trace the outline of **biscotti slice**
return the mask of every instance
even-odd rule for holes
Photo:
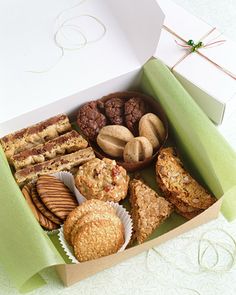
[[[204,210],[211,206],[216,200],[213,196],[209,194],[205,188],[204,188],[185,170],[181,161],[177,156],[173,148],[165,148],[160,151],[157,161],[156,166],[157,181],[166,197],[170,196],[177,202],[181,202],[187,206],[192,207],[196,209],[195,211],[200,210]]]
[[[158,195],[155,191],[145,184],[140,180],[133,179],[130,183],[130,193],[131,213],[134,225],[134,238],[136,238],[139,244],[143,243],[151,234],[165,219],[169,217],[172,211],[172,205],[166,200]]]
[[[43,162],[57,157],[58,156],[74,152],[78,150],[86,148],[88,145],[88,143],[77,131],[73,130],[43,144],[38,145],[30,149],[25,150],[11,157],[11,161],[17,171],[18,170],[24,168],[28,166]]]
[[[32,148],[32,147],[45,142],[49,140],[57,137],[61,134],[65,133],[71,130],[71,125],[67,116],[62,114],[56,116],[36,124],[7,135],[0,139],[0,142],[2,146],[8,160],[14,155],[26,149]]]
[[[35,179],[40,175],[47,174],[52,174],[61,171],[70,171],[72,168],[82,164],[96,157],[95,156],[95,155],[92,148],[88,146],[88,148],[77,151],[77,152],[62,156],[56,158],[48,161],[31,166],[22,169],[17,171],[15,174],[15,178],[18,184],[21,186],[27,182],[31,181]]]

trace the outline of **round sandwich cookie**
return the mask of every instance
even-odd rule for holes
[[[74,226],[79,219],[90,212],[95,212],[99,211],[106,212],[113,214],[115,214],[115,210],[110,204],[100,200],[94,199],[84,201],[81,205],[77,207],[72,211],[71,211],[66,220],[64,224],[63,230],[66,241],[70,244],[71,244],[71,232]]]
[[[122,228],[118,227],[110,220],[104,220],[102,219],[97,221],[91,222],[86,224],[80,228],[75,237],[73,247],[74,245],[74,252],[76,257],[78,261],[83,262],[95,259],[116,253],[120,249],[124,242],[124,238]]]
[[[46,207],[54,214],[60,219],[65,220],[69,213],[79,205],[74,195],[62,181],[51,175],[41,175],[38,179],[36,184],[38,195],[39,193],[40,198]]]
[[[41,213],[34,204],[31,197],[31,185],[25,185],[22,190],[23,196],[24,194],[25,199],[31,210],[33,214],[39,223],[44,229],[49,230],[54,230],[58,228],[59,227],[58,224],[55,223],[50,220]]]

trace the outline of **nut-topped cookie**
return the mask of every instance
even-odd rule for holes
[[[169,147],[161,150],[158,157],[156,165],[156,178],[158,183],[166,198],[170,200],[176,208],[179,213],[188,218],[187,216],[191,217],[196,215],[200,213],[204,210],[211,206],[216,200],[213,196],[194,179],[184,168],[182,163],[180,159],[175,152],[173,148]]]
[[[75,184],[83,196],[87,199],[99,199],[105,201],[111,201],[118,202],[126,197],[128,188],[129,178],[125,169],[115,163],[117,161],[106,158],[102,160],[96,158],[91,160],[80,167],[75,177]]]
[[[41,175],[38,179],[36,184],[38,193],[42,201],[47,208],[58,217],[64,221],[68,215],[72,210],[78,206],[78,202],[73,194],[62,181],[51,175]]]

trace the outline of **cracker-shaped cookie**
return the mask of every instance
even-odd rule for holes
[[[115,214],[115,209],[109,204],[103,201],[95,199],[91,199],[86,201],[72,211],[70,213],[65,221],[63,230],[66,241],[70,244],[71,244],[71,232],[74,226],[79,219],[90,212],[101,211]]]
[[[81,262],[87,261],[95,259],[116,253],[124,243],[124,239],[123,232],[121,228],[116,226],[112,221],[108,220],[102,220],[101,220],[88,223],[81,227],[79,231],[78,231],[74,240],[74,252],[77,259]]]
[[[123,225],[119,217],[112,212],[92,211],[94,212],[90,212],[79,219],[74,226],[71,232],[71,241],[73,246],[74,240],[75,238],[77,233],[81,227],[88,223],[100,220],[109,220],[113,222],[117,227],[119,227],[123,228],[123,232],[124,230]]]
[[[23,196],[24,194],[25,199],[31,210],[33,214],[41,226],[47,230],[54,230],[58,228],[59,226],[55,223],[50,220],[41,213],[34,204],[31,197],[31,186],[29,185],[25,185],[22,190]]]
[[[63,221],[52,213],[52,212],[47,209],[47,208],[41,200],[39,196],[35,185],[32,185],[31,192],[31,197],[34,204],[41,213],[50,220],[55,223],[59,225],[63,223]]]
[[[172,205],[168,201],[161,197],[152,189],[145,184],[140,180],[133,179],[130,183],[130,191],[131,213],[134,225],[134,238],[136,238],[139,244],[143,243],[151,234],[165,219],[169,217],[172,211]]]
[[[41,175],[38,179],[36,185],[38,193],[42,201],[47,208],[60,219],[65,220],[69,213],[79,205],[74,195],[62,181],[51,175]]]
[[[184,168],[182,163],[175,153],[173,148],[165,148],[160,151],[156,165],[157,182],[164,193],[168,196],[172,196],[172,201],[176,199],[175,203],[180,202],[185,204],[190,207],[195,208],[195,211],[202,210],[206,209],[213,204],[216,200],[213,196],[194,179],[192,177]]]

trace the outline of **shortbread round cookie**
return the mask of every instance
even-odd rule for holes
[[[25,185],[22,190],[23,196],[24,194],[25,199],[31,210],[33,214],[41,226],[47,230],[54,230],[58,228],[58,225],[47,218],[40,212],[34,204],[31,197],[31,185]]]
[[[64,236],[66,240],[70,245],[71,243],[71,232],[76,222],[83,216],[91,212],[99,211],[111,213],[115,214],[115,210],[110,204],[100,200],[94,199],[86,201],[72,211],[71,211],[66,220],[64,224],[63,230]]]
[[[88,199],[99,199],[105,201],[111,201],[118,202],[126,197],[128,188],[129,178],[125,169],[115,163],[117,161],[106,158],[102,160],[96,158],[91,160],[79,167],[78,171],[75,177],[75,182],[76,186],[84,197]]]
[[[123,225],[119,217],[113,213],[98,211],[93,211],[95,212],[90,212],[79,219],[74,226],[71,232],[71,241],[72,245],[73,245],[76,235],[80,228],[86,224],[92,222],[100,220],[109,220],[113,222],[117,227],[119,227],[123,228]]]
[[[42,201],[47,208],[60,219],[65,220],[69,213],[79,205],[74,195],[62,181],[51,175],[41,175],[38,179],[36,184],[38,193]]]
[[[56,216],[50,211],[47,208],[41,200],[39,196],[37,191],[36,186],[33,185],[31,189],[31,197],[34,204],[41,213],[50,220],[55,223],[60,225],[61,224],[64,222]]]
[[[108,220],[100,220],[98,221],[90,222],[81,227],[76,236],[74,240],[74,253],[79,262],[83,262],[95,259],[116,253],[124,243],[124,238],[123,234],[122,229],[116,226],[112,221]]]

